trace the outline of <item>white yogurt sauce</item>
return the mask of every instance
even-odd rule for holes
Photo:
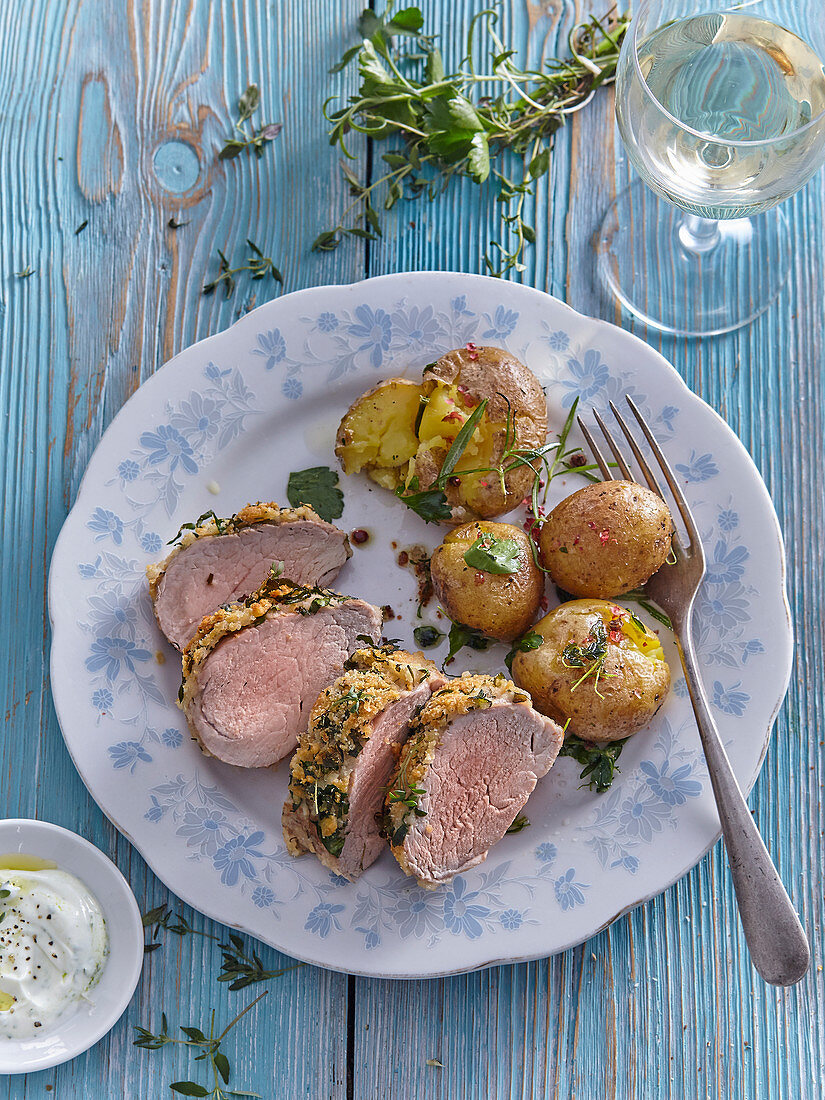
[[[0,857],[0,949],[0,1039],[27,1039],[38,1035],[81,1001],[92,1004],[89,993],[101,974],[108,952],[108,937],[103,914],[97,900],[77,877],[35,858],[17,857]]]

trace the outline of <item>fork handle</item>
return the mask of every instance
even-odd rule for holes
[[[805,932],[748,808],[713,720],[702,684],[691,638],[689,614],[683,631],[679,629],[677,641],[690,697],[703,746],[729,860],[742,925],[754,965],[765,981],[775,985],[788,986],[801,980],[810,965],[810,950]]]

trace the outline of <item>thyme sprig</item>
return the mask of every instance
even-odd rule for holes
[[[283,284],[283,276],[271,258],[265,256],[262,251],[252,240],[247,238],[247,243],[251,252],[244,264],[233,268],[222,250],[216,249],[220,260],[219,267],[219,272],[215,279],[204,285],[202,293],[209,296],[219,285],[223,285],[227,299],[231,296],[236,287],[235,276],[246,271],[250,271],[252,281],[262,280],[269,274],[277,284]]]
[[[238,121],[234,123],[234,128],[238,135],[228,138],[217,156],[222,160],[233,159],[245,150],[253,150],[257,158],[263,157],[264,146],[273,140],[281,133],[282,123],[267,124],[256,130],[251,123],[251,117],[260,106],[261,98],[257,84],[250,84],[240,97],[237,105]]]
[[[302,967],[304,963],[298,963],[275,970],[267,970],[255,951],[247,951],[244,941],[239,935],[230,933],[228,938],[230,943],[221,943],[223,957],[220,973],[217,980],[221,982],[230,982],[229,989],[234,992],[253,984],[283,976],[286,972]]]
[[[536,180],[548,173],[553,136],[569,115],[585,106],[599,87],[613,81],[620,47],[629,19],[610,13],[601,20],[593,16],[573,28],[568,36],[568,58],[547,60],[541,69],[521,68],[497,33],[498,12],[486,8],[469,22],[465,56],[455,71],[448,73],[434,38],[423,33],[423,16],[416,6],[393,13],[390,1],[382,17],[366,11],[358,21],[363,43],[347,50],[333,72],[338,72],[357,58],[360,87],[342,106],[334,95],[325,103],[324,114],[330,125],[330,143],[339,147],[347,160],[354,159],[346,144],[352,131],[377,141],[394,141],[394,149],[381,155],[386,169],[374,180],[363,184],[342,161],[342,171],[353,198],[334,227],[318,234],[312,250],[333,251],[345,236],[375,239],[382,234],[379,209],[390,210],[402,197],[434,199],[456,176],[481,184],[491,177],[496,181],[502,216],[503,238],[492,243],[485,257],[485,268],[493,275],[524,271],[524,247],[535,242],[535,230],[525,221],[525,204]],[[521,171],[513,177],[501,166],[504,152],[521,160]]]
[[[231,1067],[228,1057],[221,1047],[224,1038],[249,1011],[266,996],[268,991],[264,991],[232,1019],[216,1037],[215,1032],[215,1010],[212,1011],[208,1037],[200,1028],[180,1025],[179,1029],[186,1037],[181,1039],[170,1035],[166,1014],[162,1012],[160,1032],[154,1033],[146,1028],[135,1026],[137,1037],[132,1043],[137,1047],[149,1050],[157,1050],[169,1045],[184,1046],[199,1050],[194,1060],[207,1062],[212,1071],[214,1083],[211,1089],[195,1081],[181,1081],[170,1083],[170,1089],[181,1095],[196,1097],[213,1097],[217,1100],[232,1096],[251,1097],[260,1097],[260,1094],[250,1091],[226,1088],[230,1081]]]
[[[150,953],[158,949],[161,945],[159,941],[161,931],[166,931],[182,937],[189,935],[198,935],[215,940],[220,939],[216,935],[194,928],[182,913],[174,915],[168,904],[163,904],[147,911],[142,918],[143,927],[148,930],[154,928],[154,933],[150,941],[144,945],[144,953]]]
[[[603,670],[607,652],[608,635],[603,621],[600,617],[593,620],[589,629],[587,642],[582,645],[570,642],[562,649],[562,663],[569,668],[581,668],[585,670],[579,678],[570,688],[571,692],[576,690],[585,680],[592,678],[594,690],[600,698],[604,698],[598,690],[599,679],[610,675]]]

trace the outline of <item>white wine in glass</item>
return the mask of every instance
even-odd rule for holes
[[[766,309],[780,292],[790,267],[790,242],[786,218],[774,207],[799,189],[825,161],[825,72],[823,68],[825,11],[819,0],[790,2],[754,0],[723,8],[696,0],[641,0],[623,44],[616,77],[616,119],[631,161],[654,196],[637,183],[621,194],[609,210],[599,238],[599,267],[603,279],[627,309],[654,327],[668,332],[697,335],[725,332],[747,323]]]

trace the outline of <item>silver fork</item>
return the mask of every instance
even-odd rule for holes
[[[692,638],[692,621],[695,598],[705,572],[705,558],[701,539],[692,513],[667,460],[635,403],[629,397],[625,398],[659,466],[685,524],[688,542],[685,547],[677,532],[672,540],[676,563],[664,565],[644,586],[648,595],[668,614],[672,623],[707,764],[729,859],[742,925],[754,965],[768,983],[786,986],[800,981],[810,965],[810,952],[806,935],[743,797],[712,717],[701,680]],[[659,484],[620,411],[610,401],[610,407],[649,488],[664,499]],[[624,480],[637,481],[616,440],[598,413],[592,412]],[[579,426],[605,479],[614,479],[613,472],[586,425],[579,416]]]

